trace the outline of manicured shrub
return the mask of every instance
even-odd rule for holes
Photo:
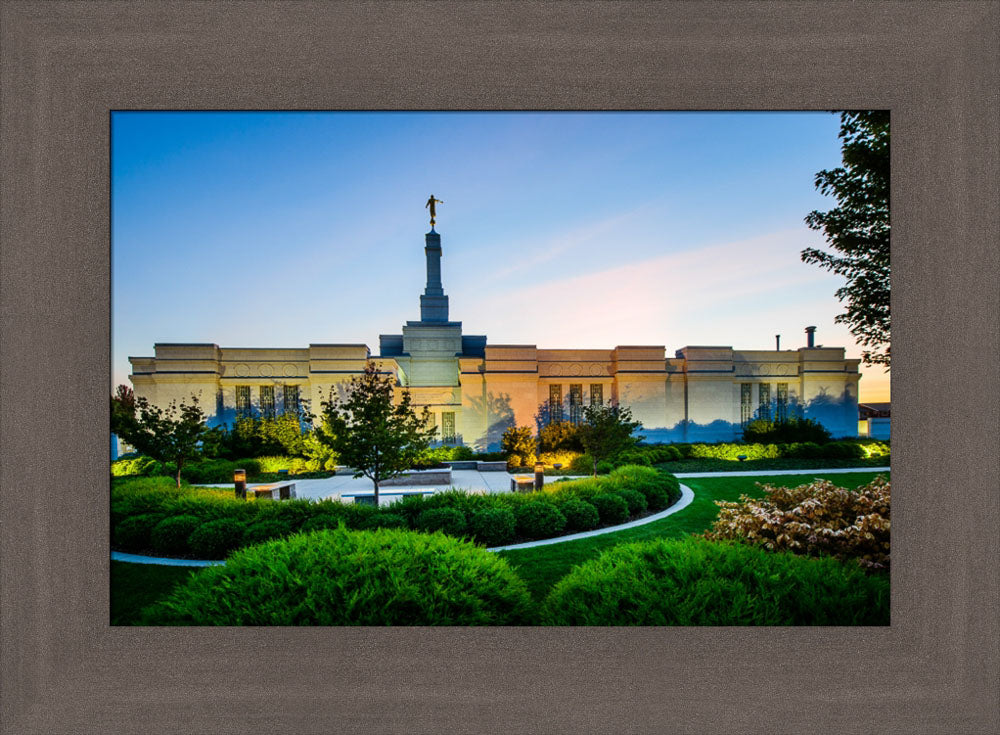
[[[500,556],[457,539],[396,529],[356,532],[340,529],[303,534],[233,553],[225,565],[205,568],[144,613],[144,623],[170,625],[515,625],[533,622],[533,604],[524,583]]]
[[[652,462],[647,453],[639,450],[630,450],[620,454],[613,460],[616,466],[628,465],[651,466]]]
[[[870,570],[888,570],[890,563],[890,482],[882,475],[868,484],[853,490],[842,488],[827,480],[819,480],[793,488],[762,486],[765,497],[757,500],[743,495],[738,503],[715,501],[721,508],[712,529],[704,535],[711,540],[734,540],[761,546],[767,549],[810,555],[830,555],[842,560],[852,559]]]
[[[422,511],[416,519],[415,528],[427,532],[439,531],[452,536],[462,536],[466,531],[466,519],[464,514],[456,508],[442,507],[438,508],[432,508]]]
[[[623,498],[626,502],[628,507],[628,512],[630,516],[637,515],[646,511],[648,506],[645,496],[636,490],[628,488],[621,488],[614,491],[618,496]]]
[[[618,495],[608,493],[604,493],[592,497],[589,501],[597,509],[601,523],[605,525],[615,525],[623,523],[628,519],[629,512],[626,500]]]
[[[857,442],[863,453],[864,457],[868,458],[879,457],[888,457],[890,454],[890,447],[889,443],[876,440],[862,440]]]
[[[743,430],[743,440],[748,443],[785,443],[808,442],[823,444],[831,440],[831,433],[818,421],[806,418],[791,417],[785,420],[777,421],[766,419],[759,419],[749,422]]]
[[[542,501],[526,503],[515,510],[517,532],[521,535],[531,539],[548,538],[559,534],[565,527],[567,522],[565,517],[554,504]]]
[[[205,522],[197,527],[190,535],[188,539],[188,545],[192,553],[197,557],[203,559],[222,559],[231,551],[239,547],[246,529],[245,524],[238,520],[226,518]]]
[[[822,456],[822,449],[819,444],[812,442],[803,442],[799,443],[794,443],[787,445],[783,456],[794,458],[818,458]]]
[[[132,457],[124,458],[111,462],[111,474],[113,477],[136,476],[149,476],[162,473],[162,465],[154,459],[146,456],[139,455]]]
[[[116,547],[125,551],[140,552],[149,549],[151,545],[150,537],[153,529],[164,517],[159,514],[143,514],[125,518],[114,527],[113,540]]]
[[[750,443],[746,444],[734,443],[721,443],[719,444],[694,444],[690,446],[690,458],[711,458],[735,461],[742,455],[750,460],[779,458],[781,456],[777,444],[764,444]]]
[[[655,512],[665,509],[674,503],[675,500],[667,488],[658,486],[654,486],[644,489],[643,493],[647,503],[648,511]],[[678,490],[678,498],[679,496],[679,488]]]
[[[319,530],[334,529],[338,528],[342,524],[346,525],[344,518],[341,516],[329,513],[324,513],[312,517],[301,526],[300,532],[304,533]]]
[[[889,583],[887,575],[867,575],[861,570],[833,559],[809,559],[785,553],[771,553],[751,546],[691,539],[681,541],[661,539],[616,547],[575,568],[554,587],[543,604],[542,620],[551,625],[887,625],[889,621]]]
[[[850,442],[832,442],[822,447],[822,456],[826,458],[839,459],[859,459],[865,456],[864,452],[858,444]]]
[[[514,513],[506,508],[487,508],[473,512],[469,524],[469,530],[475,539],[489,547],[500,546],[510,543],[515,538],[516,521]]]
[[[598,511],[590,502],[576,498],[570,498],[558,506],[565,517],[567,530],[578,532],[590,530],[596,528],[600,522]]]
[[[409,529],[409,524],[407,518],[400,514],[385,510],[378,510],[362,521],[359,528],[367,530],[379,528],[400,528]]]
[[[181,555],[189,552],[188,539],[192,532],[201,524],[201,520],[196,516],[190,515],[180,515],[165,518],[154,526],[150,535],[151,548],[158,553],[170,555]]]
[[[598,475],[606,474],[610,472],[614,469],[614,465],[611,461],[607,460],[603,460],[597,463],[597,471]]]
[[[271,520],[265,520],[254,523],[245,529],[242,539],[242,546],[251,546],[287,536],[292,532],[290,525],[286,522],[276,519]]]

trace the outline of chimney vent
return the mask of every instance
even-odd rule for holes
[[[807,337],[807,347],[812,349],[815,345],[815,336],[816,326],[807,326],[805,330]]]
[[[780,334],[776,335],[775,334],[776,342],[776,351],[780,351]]]

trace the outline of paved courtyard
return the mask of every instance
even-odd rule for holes
[[[379,489],[384,503],[398,499],[400,491],[424,490],[440,491],[454,488],[491,493],[509,493],[512,474],[505,472],[481,472],[474,470],[452,470],[452,482],[438,485],[400,486],[383,487]],[[326,499],[340,499],[343,493],[373,492],[373,482],[367,478],[354,478],[349,475],[338,475],[329,478],[321,479],[302,479],[290,478],[295,484],[297,497],[317,500]],[[212,487],[231,488],[233,483],[212,485]],[[550,483],[558,479],[557,477],[546,477],[545,482]],[[353,498],[348,498],[346,502],[353,502]],[[251,486],[263,483],[250,483]]]

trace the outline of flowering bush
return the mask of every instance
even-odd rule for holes
[[[738,503],[717,501],[721,511],[712,529],[704,534],[710,540],[732,539],[762,546],[770,550],[785,550],[800,554],[815,555],[825,554],[841,559],[856,559],[861,566],[874,570],[888,570],[890,563],[890,481],[883,476],[878,476],[869,484],[854,490],[842,488],[827,480],[819,480],[793,488],[762,486],[766,497],[759,500],[743,495]]]

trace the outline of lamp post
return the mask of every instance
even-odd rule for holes
[[[246,471],[243,469],[235,469],[234,472],[235,497],[239,499],[246,499]]]
[[[544,482],[544,464],[540,462],[536,462],[534,469],[534,485],[536,491],[542,489]]]

